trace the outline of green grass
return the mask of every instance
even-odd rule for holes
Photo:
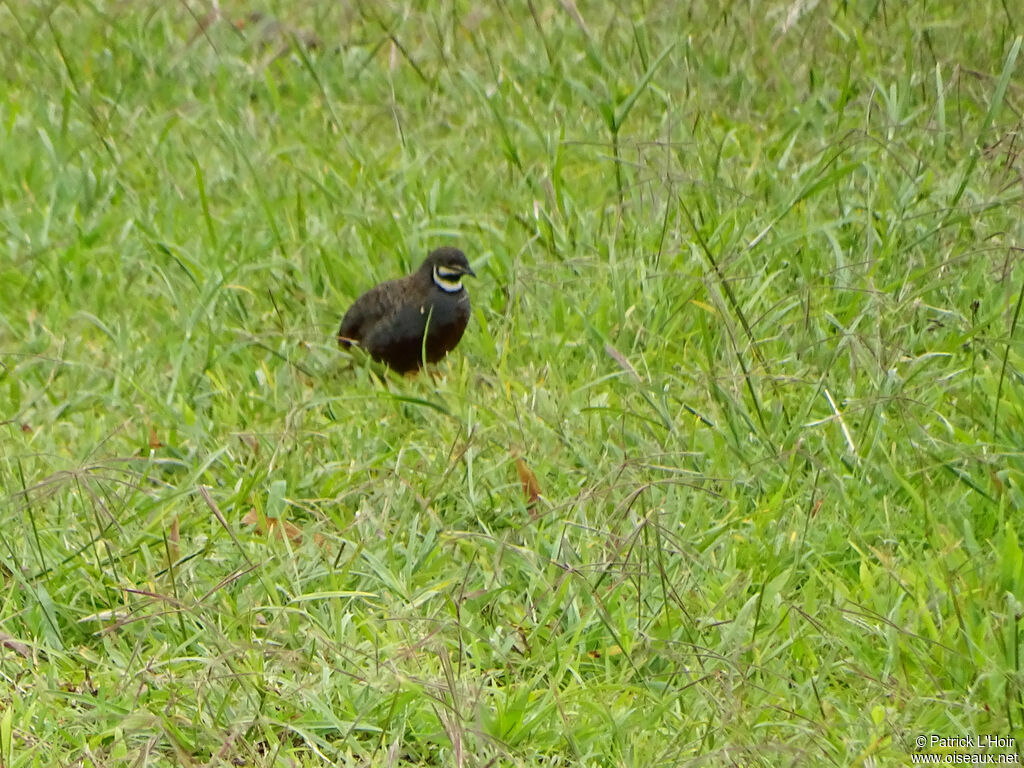
[[[917,735],[1002,734],[1024,745],[1024,550],[1024,362],[1019,315],[1024,295],[1021,132],[1024,14],[1011,3],[674,3],[486,3],[310,2],[259,7],[283,25],[239,24],[252,8],[225,2],[224,17],[199,30],[208,7],[197,3],[20,2],[0,6],[0,604],[0,765],[909,766]],[[338,350],[332,336],[350,300],[375,282],[407,272],[437,243],[462,246],[480,277],[468,282],[475,309],[465,340],[432,377],[382,379]],[[530,508],[515,467],[520,455],[535,473],[544,497]]]

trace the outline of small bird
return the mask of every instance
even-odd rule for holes
[[[347,348],[356,343],[378,361],[403,374],[417,372],[424,361],[435,364],[458,344],[468,323],[470,311],[470,300],[461,280],[464,275],[475,276],[464,253],[455,247],[441,247],[431,252],[417,271],[405,277],[380,283],[359,297],[344,316],[338,334],[339,345]]]

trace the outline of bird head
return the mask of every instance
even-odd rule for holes
[[[464,275],[475,276],[464,253],[459,249],[452,247],[443,247],[432,251],[420,269],[430,273],[433,281],[437,287],[446,292],[453,293],[463,290],[461,279]]]

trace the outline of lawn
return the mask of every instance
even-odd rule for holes
[[[13,0],[0,7],[0,746],[0,766],[905,766],[916,757],[1016,759],[1024,747],[1024,551],[1021,544],[1024,501],[1024,136],[1024,12],[1012,2],[728,2],[538,0],[224,3]],[[462,344],[428,374],[405,379],[339,349],[334,336],[346,307],[372,284],[410,272],[438,244],[462,247],[479,277],[467,280],[474,310]]]

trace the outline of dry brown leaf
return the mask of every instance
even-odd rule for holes
[[[285,536],[295,544],[301,544],[304,536],[302,529],[293,523],[270,517],[265,518],[267,526],[265,530],[261,523],[260,516],[256,509],[253,509],[242,518],[241,523],[248,525],[255,525],[257,534],[275,533]],[[323,542],[322,536],[317,535],[313,539],[319,543]]]
[[[532,508],[536,503],[542,494],[540,487],[535,474],[526,462],[521,456],[516,455],[515,459],[517,472],[523,489],[524,494],[527,498],[527,508]]]
[[[641,382],[642,379],[633,366],[623,354],[609,343],[606,343],[604,348],[607,354],[613,358],[625,372],[626,372],[636,381]]]
[[[0,647],[4,647],[18,654],[27,659],[32,659],[32,654],[30,646],[5,633],[0,632]]]
[[[175,515],[168,534],[168,546],[170,559],[175,562],[179,559],[180,553],[180,521],[179,516]]]
[[[255,435],[248,433],[239,433],[238,438],[246,447],[250,449],[253,455],[259,455],[259,442]]]

